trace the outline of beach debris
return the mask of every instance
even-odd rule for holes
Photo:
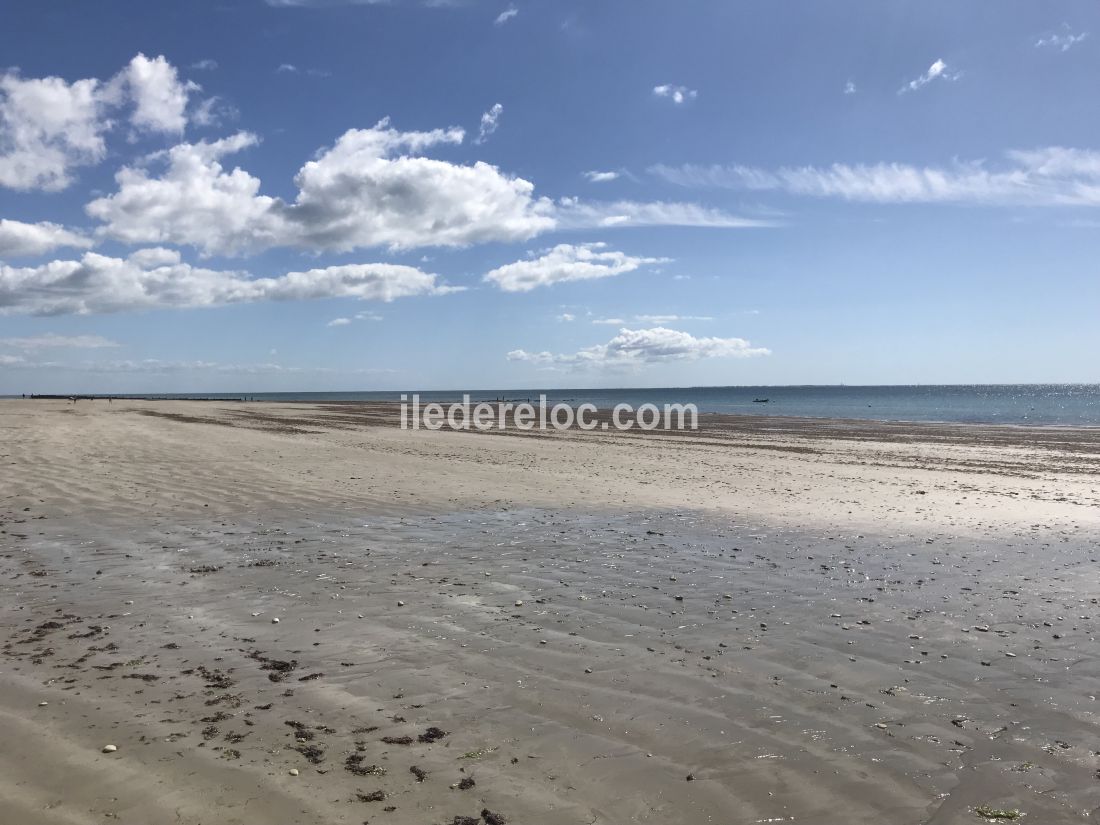
[[[271,620],[272,625],[273,624],[278,624],[281,620],[277,617],[273,617]]]
[[[432,743],[440,740],[446,737],[449,734],[436,726],[431,726],[422,734],[418,735],[418,741],[422,743]]]
[[[103,747],[101,752],[105,754],[115,753],[119,749],[114,744],[108,744]]]
[[[409,772],[415,776],[418,783],[423,781],[428,777],[428,772],[419,767],[414,765],[409,767]]]
[[[523,604],[524,604],[522,600],[516,600],[514,604],[514,606],[519,607],[523,606]]]
[[[1022,812],[1017,809],[999,809],[986,805],[979,805],[974,809],[974,813],[978,816],[990,820],[1005,820],[1012,821],[1018,819],[1023,816]]]
[[[295,777],[299,775],[299,771],[297,768],[293,768],[288,771],[289,776]]]
[[[402,600],[398,600],[397,602],[397,606],[399,607],[403,607],[407,604]]]
[[[314,765],[319,764],[324,760],[324,753],[323,749],[316,745],[308,744],[304,744],[292,748],[300,753],[307,761]]]
[[[298,665],[297,659],[288,661],[275,659],[268,657],[257,651],[251,651],[248,655],[253,659],[261,663],[261,669],[268,672],[268,677],[271,682],[278,682],[283,681]]]
[[[383,776],[387,773],[385,768],[372,764],[364,767],[362,764],[365,758],[363,754],[359,753],[353,753],[346,757],[344,765],[346,770],[358,776]]]
[[[502,815],[491,812],[487,809],[483,809],[480,814],[487,825],[506,825],[506,820]]]
[[[467,752],[458,758],[462,759],[479,759],[484,756],[497,750],[497,745]]]
[[[386,797],[385,791],[377,790],[366,794],[357,793],[358,800],[362,802],[377,802],[384,801]]]

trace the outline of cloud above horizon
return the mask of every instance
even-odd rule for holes
[[[898,95],[917,91],[937,79],[950,82],[957,80],[962,77],[962,72],[952,71],[942,59],[938,59],[931,64],[926,72],[902,86],[898,91]]]
[[[202,88],[195,83],[181,81],[177,71],[162,55],[151,59],[140,52],[108,82],[90,78],[69,82],[59,77],[23,78],[16,69],[0,73],[0,186],[18,190],[60,191],[72,184],[75,168],[100,163],[107,154],[106,135],[116,125],[110,114],[128,105],[128,120],[135,132],[181,134],[187,122],[186,110],[193,94]]]
[[[653,88],[653,93],[656,97],[669,99],[675,104],[680,105],[690,100],[695,100],[698,96],[698,91],[683,86],[671,84],[661,84]]]
[[[0,346],[33,351],[43,349],[95,349],[120,347],[118,343],[98,335],[63,336],[51,332],[32,337],[10,338],[0,338]]]
[[[539,287],[565,282],[605,278],[634,271],[644,266],[665,263],[668,259],[634,257],[618,251],[608,250],[607,244],[598,242],[577,245],[571,244],[560,244],[537,256],[505,265],[492,270],[485,275],[483,280],[507,292],[527,292]]]
[[[1035,48],[1052,48],[1063,53],[1068,51],[1088,38],[1089,33],[1084,31],[1077,34],[1074,33],[1065,25],[1062,32],[1058,32],[1039,38],[1035,43]]]
[[[674,314],[637,314],[632,317],[634,322],[662,327],[670,323],[700,321],[710,321],[714,320],[712,316],[679,315]],[[622,318],[593,318],[591,323],[604,325],[621,326],[626,323]]]
[[[51,222],[41,222],[32,224],[8,219],[0,219],[0,258],[36,256],[49,253],[59,248],[87,248],[93,246],[93,241],[83,235]]]
[[[633,330],[624,327],[607,343],[584,348],[574,353],[558,354],[547,352],[528,352],[518,348],[507,353],[508,360],[528,363],[547,368],[592,369],[635,369],[651,364],[717,358],[747,358],[771,355],[770,349],[755,347],[743,338],[695,337],[688,333],[659,326],[654,328]]]
[[[651,173],[671,183],[687,187],[711,187],[763,191],[778,191],[793,195],[875,203],[951,203],[1002,206],[1100,206],[1100,152],[1054,146],[1030,150],[1016,150],[1005,153],[1006,162],[995,167],[983,161],[957,162],[947,167],[921,166],[901,163],[853,164],[839,163],[824,167],[782,167],[772,170],[743,165],[711,166],[684,165],[677,167],[658,165],[650,168]]]
[[[239,167],[225,168],[223,158],[259,145],[259,137],[246,131],[212,142],[182,143],[123,168],[116,174],[117,192],[90,201],[85,211],[100,222],[99,235],[128,243],[191,245],[206,255],[254,253],[282,245],[338,253],[360,248],[462,247],[489,242],[518,242],[558,228],[622,227],[659,225],[740,228],[772,225],[692,203],[618,201],[604,202],[565,198],[556,203],[534,196],[534,185],[482,161],[468,165],[422,156],[427,149],[462,145],[466,133],[460,127],[401,133],[384,119],[370,129],[351,129],[300,169],[294,180],[299,192],[293,202],[260,194],[261,181]]]
[[[502,26],[510,20],[514,18],[519,14],[519,10],[513,5],[511,5],[500,13],[494,20],[494,25],[498,26]]]
[[[13,369],[40,371],[44,370],[99,374],[171,375],[185,373],[205,374],[276,375],[323,375],[327,374],[360,375],[394,374],[398,371],[391,368],[376,367],[342,368],[338,370],[329,367],[284,365],[274,362],[244,363],[233,363],[199,360],[168,360],[152,358],[140,359],[120,359],[108,361],[61,362],[57,361],[35,361],[16,356],[0,355],[0,365]]]
[[[18,268],[0,264],[0,314],[46,315],[108,313],[146,309],[214,307],[229,304],[263,301],[307,300],[338,297],[387,302],[406,296],[446,294],[457,289],[439,284],[437,276],[409,266],[381,263],[340,265],[288,273],[275,277],[252,278],[245,272],[209,270],[182,262],[177,251],[160,248],[139,250],[124,260],[89,252],[78,260],[56,260],[39,266]]]
[[[503,106],[498,102],[481,116],[478,138],[475,141],[476,144],[482,144],[496,131],[499,125],[499,120],[503,110]]]

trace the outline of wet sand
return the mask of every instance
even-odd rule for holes
[[[626,823],[963,823],[1000,810],[1038,823],[1087,822],[1100,806],[1096,653],[1100,431],[707,417],[699,434],[499,434],[402,432],[383,406],[10,401],[0,409],[0,796],[13,823],[259,823]]]

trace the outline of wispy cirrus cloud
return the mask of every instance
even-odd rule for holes
[[[636,369],[650,364],[717,358],[746,358],[770,355],[770,350],[762,347],[753,347],[750,342],[742,338],[696,337],[688,333],[663,327],[633,330],[624,328],[608,342],[581,349],[573,353],[529,352],[520,348],[507,353],[508,360],[528,363],[547,368],[590,369]]]
[[[36,336],[9,338],[0,338],[0,345],[22,350],[59,349],[98,349],[120,347],[118,343],[98,335],[88,335],[66,336],[50,333]]]
[[[553,213],[560,228],[602,228],[656,226],[677,226],[723,228],[764,228],[778,225],[775,221],[739,216],[724,210],[693,203],[660,201],[646,202],[621,200],[617,201],[583,201],[577,198],[563,198],[556,204]]]
[[[669,314],[638,314],[633,316],[633,322],[663,327],[671,323],[676,323],[698,321],[710,321],[715,320],[710,316],[700,316]],[[628,322],[622,318],[613,317],[611,318],[593,318],[590,323],[601,325],[622,326]]]
[[[350,325],[359,320],[380,321],[384,317],[377,313],[371,312],[359,312],[351,317],[340,317],[333,319],[326,324],[327,327],[338,327]]]
[[[660,315],[650,314],[634,315],[634,320],[641,323],[652,324],[658,326],[664,326],[670,323],[696,321],[710,321],[715,320],[710,316],[680,315],[672,314]]]
[[[827,166],[782,167],[775,169],[739,165],[681,166],[654,165],[649,171],[666,181],[687,187],[712,187],[759,191],[777,191],[799,196],[841,199],[856,202],[883,203],[950,203],[998,206],[1100,206],[1100,152],[1062,147],[1045,147],[1036,149],[1008,151],[999,165],[980,161],[958,161],[946,166],[920,166],[902,163],[851,164],[838,163]]]
[[[1034,44],[1036,48],[1047,48],[1056,50],[1064,53],[1087,39],[1089,34],[1086,30],[1075,34],[1066,24],[1060,31],[1038,38]]]
[[[622,174],[617,171],[599,171],[591,170],[583,173],[583,177],[591,183],[600,183],[613,181],[618,179]]]
[[[497,130],[503,110],[502,104],[496,103],[488,110],[481,117],[478,136],[475,140],[475,144],[481,144]]]
[[[38,361],[0,355],[0,365],[22,370],[41,371],[45,370],[97,374],[118,374],[165,375],[188,374],[291,375],[363,374],[395,374],[397,370],[382,367],[340,368],[288,365],[273,362],[239,363],[198,360],[126,359],[102,361]]]
[[[494,25],[501,26],[514,18],[519,14],[519,10],[513,5],[511,5],[501,12],[494,20]]]
[[[898,95],[916,91],[936,80],[955,81],[962,77],[962,73],[950,69],[943,59],[937,59],[923,74],[903,85],[898,91]]]

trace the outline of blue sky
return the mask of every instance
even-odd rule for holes
[[[5,3],[0,48],[0,393],[420,389],[824,383],[1097,382],[1100,225],[1100,12],[1092,2],[726,2],[695,0],[469,0],[373,3],[224,0],[220,2]]]

